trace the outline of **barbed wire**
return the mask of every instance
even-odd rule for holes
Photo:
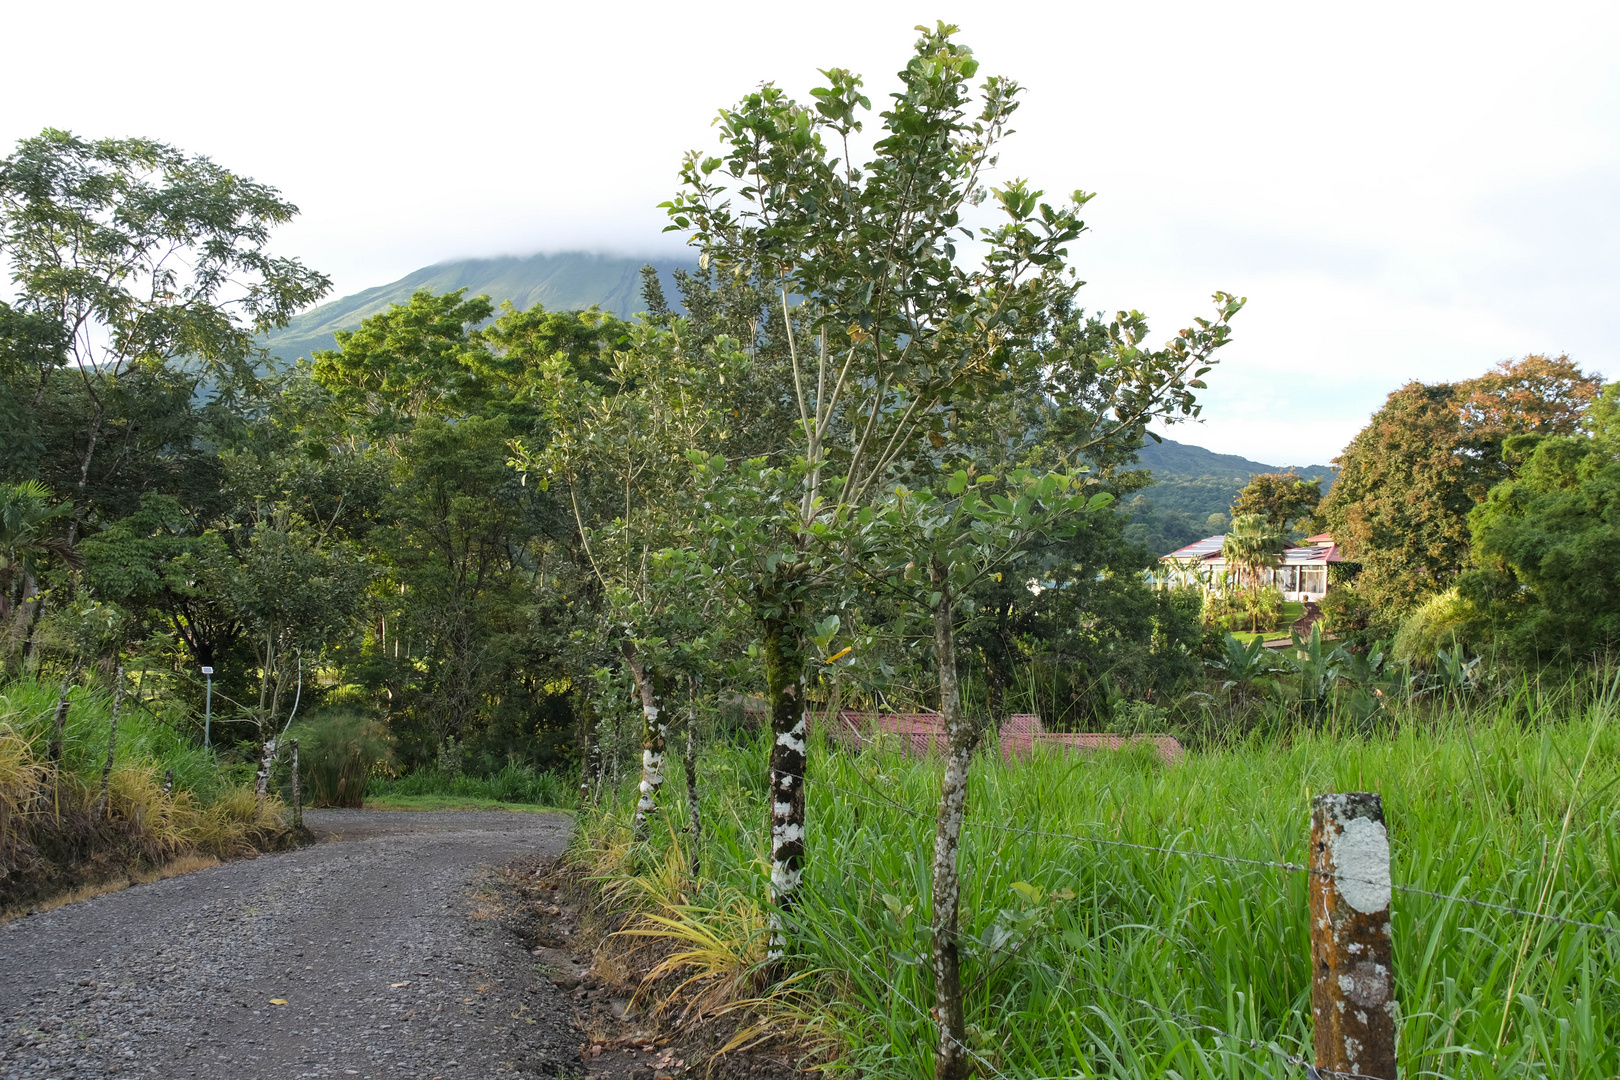
[[[1277,1055],[1290,1066],[1307,1069],[1312,1076],[1328,1080],[1392,1080],[1359,1073],[1322,1069],[1279,1046],[1236,1034],[1191,1016],[1164,1007],[1101,984],[1073,971],[1063,971],[1040,959],[1020,951],[1024,942],[1020,941],[1012,948],[989,948],[984,950],[986,956],[1014,957],[1050,972],[1061,981],[1077,981],[1093,989],[1146,1008],[1186,1027],[1206,1031],[1256,1050]],[[943,1036],[962,1048],[1004,1080],[1006,1075],[939,1025],[936,1016],[900,992],[891,981],[876,971],[852,948],[839,937],[822,937],[836,945],[883,986],[887,987],[891,995],[934,1024]],[[951,939],[960,946],[966,944],[981,948],[984,942],[958,933]],[[873,890],[877,889],[877,883],[862,875],[852,874],[857,881]],[[1449,1080],[1441,1074],[1432,1073],[1442,1080]]]
[[[1303,864],[1219,854],[1187,849],[1144,844],[1089,835],[1048,831],[1021,826],[1009,826],[978,820],[966,815],[964,826],[1025,835],[1067,840],[1176,856],[1201,858],[1236,865],[1276,869],[1313,876],[1330,876],[1337,880],[1389,887],[1396,891],[1505,912],[1525,917],[1591,929],[1607,935],[1620,935],[1620,928],[1598,923],[1450,893],[1445,893],[1390,881],[1376,881],[1314,870]],[[866,795],[817,778],[805,776],[804,780],[873,804],[884,805],[924,820],[932,820],[934,816],[880,795]]]
[[[1291,1066],[1306,1068],[1313,1076],[1346,1080],[1393,1080],[1358,1073],[1324,1069],[1277,1045],[1238,1035],[1198,1019],[1099,983],[1071,970],[1062,970],[1040,959],[1018,951],[1022,941],[1011,950],[991,948],[985,951],[990,955],[1017,956],[1025,962],[1044,969],[1061,980],[1077,981],[1093,989],[1143,1007],[1186,1026],[1210,1032],[1245,1045],[1252,1049],[1273,1053],[1283,1058]],[[953,939],[958,944],[970,943],[982,946],[982,942],[959,934]],[[1445,1080],[1449,1080],[1444,1074],[1427,1073]]]

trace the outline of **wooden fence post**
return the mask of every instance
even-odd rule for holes
[[[1320,795],[1313,800],[1309,892],[1315,1073],[1324,1080],[1357,1077],[1397,1080],[1392,945],[1390,922],[1391,882],[1389,845],[1380,796],[1372,792]]]
[[[107,755],[101,777],[100,793],[96,804],[94,816],[98,822],[110,815],[110,776],[114,763],[119,713],[124,687],[124,666],[120,664],[116,666],[115,682],[110,717],[109,738]]]
[[[293,799],[293,827],[298,830],[303,828],[302,813],[301,782],[298,739],[290,740]]]

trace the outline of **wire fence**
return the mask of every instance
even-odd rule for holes
[[[1309,876],[1321,873],[1301,864],[1287,861],[1265,860],[1206,852],[1191,849],[1151,845],[1084,834],[1056,832],[1021,826],[1009,826],[969,818],[964,819],[964,827],[983,829],[1044,838],[1059,839],[1102,846],[1214,861],[1234,865],[1276,869]],[[1394,882],[1374,881],[1335,873],[1336,880],[1391,887],[1394,891],[1494,910],[1543,921],[1585,928],[1609,935],[1620,935],[1620,925],[1613,926],[1481,899],[1456,893],[1446,893]],[[930,822],[935,819],[934,814],[918,810],[881,795],[868,795],[807,775],[804,781],[874,805],[882,805]]]
[[[1099,983],[1072,969],[1061,969],[1021,951],[1024,941],[1015,944],[987,950],[986,955],[1016,957],[1053,975],[1062,983],[1078,983],[1092,990],[1141,1007],[1183,1028],[1212,1034],[1253,1050],[1271,1053],[1289,1067],[1305,1069],[1309,1076],[1329,1080],[1384,1080],[1367,1074],[1319,1068],[1302,1057],[1274,1043],[1267,1043],[1231,1032],[1205,1021]],[[869,975],[888,987],[891,996],[927,1021],[936,1022],[933,1012],[898,991],[890,977],[876,970],[842,938],[823,938],[834,944]],[[1011,1080],[985,1056],[940,1027],[939,1035],[954,1044],[1001,1080]],[[953,939],[958,945],[981,946],[982,942],[959,934]],[[854,873],[860,883],[875,890],[878,883]],[[1445,1074],[1426,1070],[1422,1075],[1444,1080],[1452,1080]],[[1055,1076],[1032,1078],[1036,1080],[1063,1080]]]
[[[1444,902],[1495,911],[1538,922],[1594,931],[1603,935],[1620,935],[1620,917],[1612,925],[1451,892],[1345,875],[1337,871],[1323,871],[1292,861],[1260,859],[1208,852],[1182,847],[1148,844],[1084,834],[1007,825],[965,817],[963,827],[1151,853],[1310,876],[1328,876],[1344,882],[1385,887],[1399,893],[1421,896]],[[1073,983],[1139,1007],[1190,1032],[1211,1034],[1239,1046],[1273,1055],[1288,1067],[1305,1070],[1308,1076],[1325,1080],[1378,1080],[1365,1074],[1321,1068],[1281,1046],[1240,1035],[1195,1017],[1096,981],[1069,965],[1062,970],[1024,950],[1025,942],[986,948],[985,942],[958,935],[955,943],[985,950],[984,956],[1008,955],[1049,972],[1062,983]],[[1006,1080],[1005,1074],[981,1054],[954,1037],[938,1024],[936,1014],[901,994],[891,981],[876,971],[841,937],[825,937],[870,975],[889,987],[891,995],[926,1020],[934,1021],[942,1037],[954,1043],[996,1077]],[[870,805],[891,809],[923,822],[936,823],[935,814],[909,806],[878,791],[861,792],[820,778],[805,776],[806,783]],[[1448,1080],[1445,1073],[1426,1069],[1417,1075]],[[877,891],[877,884],[853,873],[852,878]]]

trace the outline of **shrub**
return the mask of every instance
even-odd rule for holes
[[[310,805],[360,808],[372,773],[389,768],[393,760],[393,745],[386,725],[380,720],[357,711],[334,710],[313,715],[293,728],[289,734],[300,742],[300,770],[304,796]]]

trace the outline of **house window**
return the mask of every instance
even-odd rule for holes
[[[1312,594],[1325,594],[1327,583],[1327,569],[1325,565],[1303,567],[1303,581],[1300,591]]]
[[[1285,592],[1297,591],[1299,587],[1298,580],[1299,568],[1295,566],[1282,566],[1277,569],[1277,585],[1279,589]]]

